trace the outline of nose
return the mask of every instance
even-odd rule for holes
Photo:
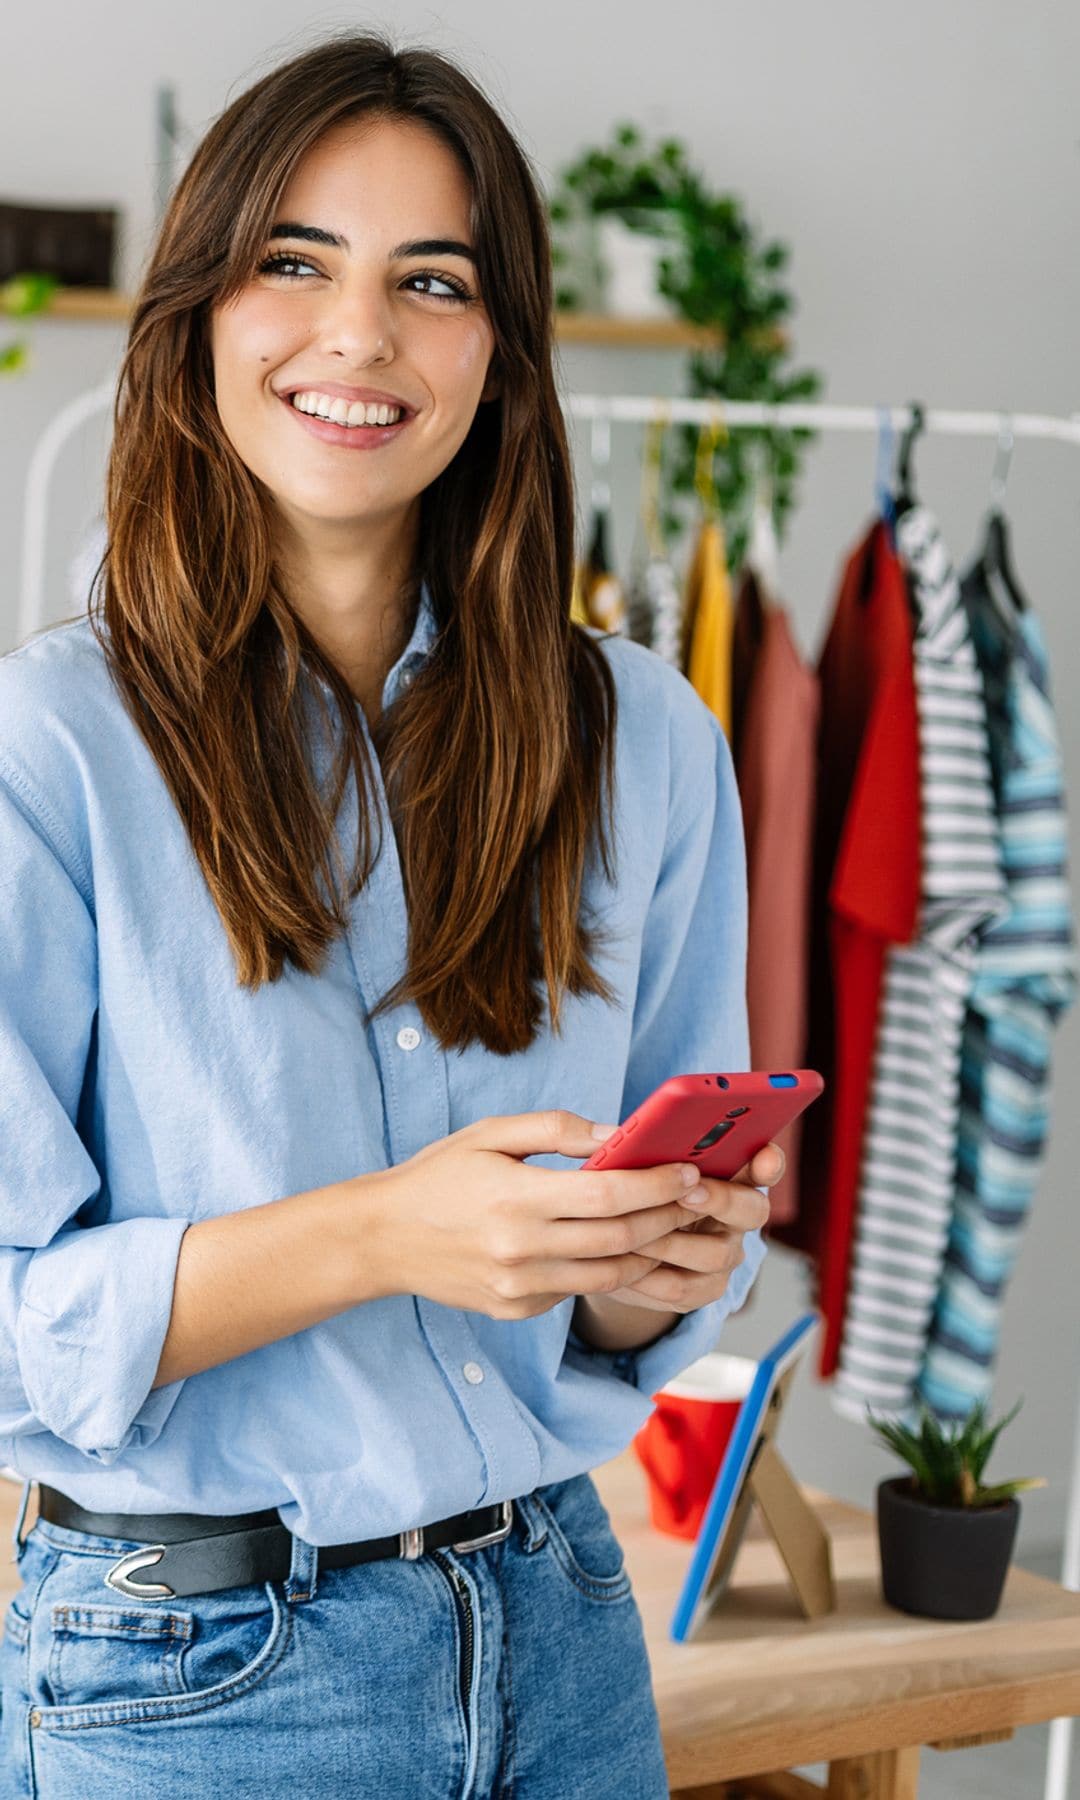
[[[344,283],[327,304],[320,327],[324,348],[361,368],[374,358],[385,361],[390,360],[394,353],[392,312],[382,285],[357,281]]]

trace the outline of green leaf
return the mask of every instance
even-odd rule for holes
[[[1023,1478],[999,1484],[994,1487],[978,1489],[973,1504],[977,1506],[985,1506],[1013,1497],[1020,1492],[1042,1487],[1048,1485],[1046,1478]]]
[[[0,285],[0,310],[12,316],[28,316],[42,309],[60,285],[58,279],[50,275],[26,272],[15,275]]]
[[[0,374],[13,374],[25,368],[28,363],[28,347],[24,341],[19,340],[8,343],[0,349]]]

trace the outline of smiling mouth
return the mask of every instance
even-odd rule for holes
[[[278,396],[294,418],[307,431],[327,443],[360,449],[376,448],[390,442],[400,434],[416,415],[403,411],[397,419],[381,424],[360,423],[353,425],[327,419],[316,413],[306,411],[294,404],[292,396]]]

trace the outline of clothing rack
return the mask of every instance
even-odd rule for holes
[[[981,411],[923,410],[920,416],[912,406],[843,406],[812,402],[774,404],[720,399],[572,393],[562,398],[563,409],[570,417],[594,423],[594,453],[606,458],[609,424],[682,423],[728,427],[767,427],[901,433],[919,422],[922,432],[975,437],[1004,437],[1063,442],[1080,447],[1080,413],[1069,416]],[[17,630],[19,643],[43,624],[47,499],[52,470],[67,439],[88,419],[114,405],[115,385],[112,379],[66,403],[49,422],[31,453],[25,489],[24,542]],[[1062,1584],[1080,1591],[1080,1395],[1078,1406],[1068,1498]],[[1059,1718],[1051,1727],[1044,1800],[1067,1800],[1073,1720]]]

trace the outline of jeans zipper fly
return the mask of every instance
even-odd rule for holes
[[[460,1602],[464,1624],[462,1640],[460,1683],[464,1710],[467,1719],[471,1687],[474,1639],[474,1625],[472,1604],[467,1584],[458,1570],[436,1551],[430,1551],[431,1559],[438,1564],[450,1582]]]

